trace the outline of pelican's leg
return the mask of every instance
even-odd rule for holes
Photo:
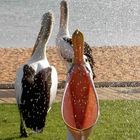
[[[65,140],[75,140],[73,136],[69,130],[67,128],[67,139]]]
[[[21,113],[20,114],[20,137],[27,137],[28,136],[26,131],[25,127]]]
[[[27,137],[28,136],[26,131],[25,126],[23,119],[22,113],[21,110],[21,106],[19,104],[19,108],[20,118],[20,137]]]

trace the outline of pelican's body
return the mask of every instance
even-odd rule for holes
[[[20,115],[21,124],[20,125],[20,132],[22,137],[26,137],[27,136],[26,127],[31,129],[36,132],[41,132],[43,129],[45,125],[46,116],[56,96],[58,79],[57,76],[57,72],[54,66],[51,66],[48,61],[46,55],[46,47],[52,28],[52,15],[51,13],[47,13],[43,15],[42,25],[36,43],[34,47],[33,53],[31,57],[27,62],[27,63],[23,65],[17,70],[15,86],[16,98],[19,109]]]
[[[56,38],[56,46],[58,46],[61,57],[63,58],[66,64],[67,68],[68,72],[71,67],[72,63],[72,62],[74,55],[73,49],[72,45],[73,46],[71,37],[69,33],[68,26],[69,16],[68,5],[66,1],[64,0],[62,0],[60,6],[61,4],[60,9],[60,22],[59,31]],[[84,61],[85,63],[88,70],[89,70],[90,74],[94,80],[95,76],[95,75],[93,67],[94,63],[95,63],[92,56],[92,50],[90,46],[85,42],[84,43],[84,57],[83,55]]]

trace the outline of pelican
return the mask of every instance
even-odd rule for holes
[[[47,59],[46,53],[46,49],[48,41],[50,37],[52,29],[53,15],[49,12],[43,15],[42,19],[41,28],[36,41],[31,58],[17,70],[16,77],[15,86],[16,98],[19,111],[20,115],[20,136],[23,137],[27,137],[28,133],[26,132],[26,128],[30,128],[33,131],[37,133],[42,132],[44,127],[45,127],[45,122],[47,114],[50,109],[53,102],[56,96],[58,80],[57,73],[55,67],[50,65]]]
[[[66,64],[66,65],[68,72],[71,67],[72,63],[72,62],[74,55],[73,48],[72,39],[71,37],[68,29],[69,15],[68,5],[66,0],[62,0],[60,4],[60,22],[59,29],[56,39],[56,47],[57,45],[59,49],[60,55],[63,59]],[[94,61],[93,57],[92,56],[92,50],[90,46],[89,47],[88,43],[84,42],[84,57],[83,55],[84,61],[85,63],[88,70],[89,70],[90,74],[93,79],[95,78],[95,75],[93,67],[95,62]]]
[[[62,0],[60,4],[60,21],[59,30],[56,39],[56,45],[59,49],[60,55],[63,59],[65,63],[67,68],[67,69],[68,74],[72,65],[72,62],[74,57],[74,53],[73,48],[72,39],[69,32],[68,27],[69,17],[69,13],[68,4],[66,0]],[[88,43],[84,42],[84,53],[83,57],[87,70],[88,70],[92,80],[93,79],[95,78],[95,75],[93,67],[95,62],[92,56],[92,50]],[[67,132],[67,140],[74,140],[74,138],[69,130]]]

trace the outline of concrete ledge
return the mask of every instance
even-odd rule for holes
[[[96,88],[105,87],[140,87],[140,81],[122,81],[120,82],[95,82],[95,86]]]
[[[95,82],[95,86],[96,88],[111,87],[140,87],[140,81],[122,81],[120,82]],[[14,89],[14,83],[4,83],[6,84],[3,83],[1,84],[0,85],[0,89]],[[61,81],[60,83],[59,81],[58,88],[59,89],[65,88],[64,87],[65,85],[65,81]]]
[[[0,82],[0,89],[14,89],[14,83],[4,83],[6,84],[2,83],[2,85]]]

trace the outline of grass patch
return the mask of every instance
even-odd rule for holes
[[[140,111],[139,106],[140,108],[140,102],[139,100],[135,101],[129,101],[125,100],[121,101],[117,100],[118,101],[100,101],[100,116],[96,126],[94,127],[93,132],[90,137],[89,140],[140,140]],[[24,139],[33,140],[65,140],[66,138],[66,128],[61,118],[60,109],[60,105],[59,103],[55,103],[47,117],[46,126],[43,133],[41,134],[34,134],[27,138],[19,138],[19,116],[18,111],[16,105],[9,105],[1,104],[0,107],[0,140],[20,140]]]

